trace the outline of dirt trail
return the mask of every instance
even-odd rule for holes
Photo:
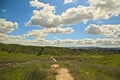
[[[58,67],[61,65],[57,64],[53,64],[51,67],[52,72],[53,71],[56,71],[57,72],[56,79],[57,80],[75,80],[73,78],[69,72],[70,71],[66,68],[62,68]]]
[[[69,72],[67,68],[62,68],[57,70],[58,75],[56,76],[56,80],[74,80],[70,73]]]
[[[57,63],[58,61],[53,57],[52,56],[50,57],[54,62],[55,64],[56,62],[56,64],[51,65],[51,67],[49,73],[56,72],[57,72],[56,79],[57,80],[74,80],[70,73],[69,74],[69,70],[66,68],[60,68],[60,65],[58,64]],[[5,69],[9,67],[19,67],[17,66],[22,67],[26,66],[24,65],[35,64],[41,62],[41,60],[30,60],[32,61],[27,61],[19,63],[4,63],[0,64],[0,70]]]
[[[57,80],[74,80],[70,73],[68,72],[70,71],[66,68],[60,68],[60,65],[58,64],[53,64],[51,67],[51,71],[53,72],[57,72],[56,79]],[[53,56],[50,57],[55,63],[58,62]]]

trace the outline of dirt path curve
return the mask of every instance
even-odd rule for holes
[[[74,80],[70,73],[69,74],[69,70],[66,68],[59,68],[59,64],[54,64],[51,66],[51,70],[56,71],[57,72],[56,79],[57,80]]]

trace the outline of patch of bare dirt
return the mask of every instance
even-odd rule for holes
[[[70,73],[69,72],[67,68],[62,68],[57,70],[58,75],[56,75],[56,80],[74,80]]]
[[[51,71],[54,72],[56,71],[57,72],[56,79],[57,80],[74,80],[70,73],[69,74],[69,70],[66,68],[62,68],[58,67],[61,65],[57,64],[53,64],[51,67]]]

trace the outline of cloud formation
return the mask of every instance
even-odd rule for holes
[[[25,35],[27,36],[31,36],[35,37],[39,40],[43,40],[45,36],[47,36],[49,34],[69,34],[73,32],[74,30],[73,29],[69,27],[70,28],[63,28],[57,27],[59,28],[45,28],[41,30],[35,30],[31,31],[27,34]]]
[[[104,19],[108,19],[112,16],[116,16],[120,14],[120,0],[99,0],[101,1],[97,0],[89,0],[90,6],[82,6],[80,5],[77,7],[70,8],[65,11],[60,15],[56,15],[55,12],[55,6],[51,6],[50,4],[45,4],[36,0],[37,1],[30,1],[30,5],[33,7],[42,7],[42,9],[40,10],[33,10],[33,15],[30,20],[25,24],[29,26],[31,25],[40,26],[47,28],[56,27],[64,25],[64,24],[69,25],[77,23],[81,21],[96,20]]]
[[[90,25],[84,30],[88,33],[94,35],[104,35],[108,37],[116,38],[120,38],[120,24],[114,25],[103,25],[99,26],[99,25],[92,24]]]
[[[50,40],[43,40],[45,39],[41,40],[37,40],[39,39],[33,40],[23,39],[19,40],[21,39],[10,39],[9,37],[9,40],[5,40],[0,42],[6,43],[13,44],[11,43],[17,44],[28,45],[43,46],[50,46],[65,47],[81,47],[79,46],[83,47],[87,47],[85,46],[90,47],[120,47],[120,40],[118,39],[110,39],[106,38],[100,39],[102,38],[94,39],[90,38],[80,39],[74,40],[76,39],[64,39]]]
[[[116,16],[120,14],[120,0],[89,0],[90,4],[91,11],[93,14],[94,15],[94,19],[107,19],[111,17],[112,16]]]
[[[8,34],[9,33],[10,33],[16,29],[18,28],[18,23],[16,22],[7,21],[6,19],[1,19],[0,17],[0,42],[4,41],[8,41],[9,43],[9,39],[11,42],[13,40],[14,43],[14,40],[19,39],[23,39],[25,37],[21,35],[16,35],[16,36]]]
[[[73,3],[73,0],[64,0],[64,4]]]
[[[8,33],[16,29],[18,26],[17,22],[14,22],[6,21],[6,19],[0,19],[0,33]]]
[[[0,33],[0,42],[4,42],[5,41],[9,43],[9,41],[13,42],[13,44],[15,40],[20,40],[21,41],[24,37],[25,39],[25,37],[21,35],[18,35],[14,36],[16,35],[11,35],[3,33]]]
[[[44,9],[40,10],[33,10],[33,15],[30,20],[25,24],[28,26],[33,25],[37,26],[41,26],[47,28],[56,27],[64,25],[64,24],[69,25],[76,23],[80,21],[87,21],[89,19],[93,19],[92,13],[89,11],[89,7],[81,6],[76,7],[78,8],[70,8],[68,9],[60,15],[56,15],[55,12],[55,6],[50,6],[49,4],[45,4],[41,2],[35,1],[30,1],[31,6],[34,7],[41,7]]]
[[[88,33],[94,35],[98,35],[102,34],[101,29],[101,28],[96,25],[92,24],[90,25],[84,30]]]

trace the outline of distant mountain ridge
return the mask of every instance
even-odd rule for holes
[[[91,49],[96,50],[120,50],[120,48],[114,48],[116,47],[112,48],[108,48],[98,47],[70,47],[70,49],[84,49],[93,50]]]

